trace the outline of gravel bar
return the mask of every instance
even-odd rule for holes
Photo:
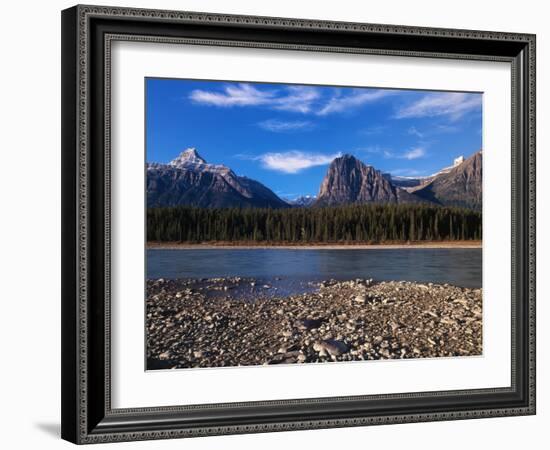
[[[427,284],[400,281],[374,282],[370,279],[343,281],[328,280],[317,284],[311,292],[279,297],[270,285],[259,285],[256,280],[237,277],[196,280],[148,280],[146,308],[147,346],[147,369],[164,369],[328,362],[445,357],[482,355],[482,290],[463,288],[449,285]]]

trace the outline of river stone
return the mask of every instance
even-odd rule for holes
[[[363,304],[365,303],[367,299],[366,295],[362,294],[360,294],[356,296],[354,300],[355,300],[355,302]]]
[[[401,326],[397,323],[393,321],[390,321],[389,324],[393,332],[397,331],[400,327]]]
[[[341,341],[332,339],[326,340],[314,343],[313,348],[317,353],[325,352],[332,356],[339,356],[349,351],[348,345]]]
[[[305,331],[315,329],[320,327],[323,321],[322,319],[302,319],[297,321],[296,326],[299,330]]]

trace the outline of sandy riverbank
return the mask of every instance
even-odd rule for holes
[[[482,290],[462,288],[448,285],[425,284],[397,281],[376,283],[371,280],[323,281],[311,292],[288,296],[278,296],[270,285],[260,286],[255,280],[236,277],[201,280],[147,280],[147,360],[149,369],[279,364],[463,356],[481,355],[482,351]],[[252,294],[248,300],[235,297],[244,287]]]
[[[196,244],[172,242],[160,242],[152,241],[147,243],[147,248],[152,249],[215,249],[222,248],[245,249],[252,249],[256,248],[267,249],[273,248],[280,249],[301,249],[306,250],[325,249],[334,250],[345,249],[347,250],[354,249],[360,250],[385,249],[469,249],[482,248],[482,241],[440,241],[400,243],[368,244],[328,244],[322,243],[304,244],[286,243],[282,244],[266,243],[215,242],[201,243]]]

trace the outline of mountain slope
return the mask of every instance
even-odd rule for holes
[[[237,176],[232,170],[225,166],[221,165],[208,164],[193,147],[184,151],[168,164],[148,163],[147,168],[147,207],[175,206],[182,205],[213,208],[238,207],[262,207],[281,208],[290,206],[269,189],[257,181],[244,177]]]
[[[431,175],[427,176],[418,177],[396,176],[389,174],[387,176],[393,185],[404,189],[411,193],[416,191],[427,185],[436,178],[451,171],[454,168],[462,164],[465,160],[463,156],[458,156],[460,157],[455,158],[452,166],[446,167]]]
[[[446,172],[438,175],[427,184],[414,191],[414,195],[435,203],[446,206],[454,206],[471,208],[480,210],[482,206],[482,151],[478,152]]]
[[[382,173],[371,166],[365,164],[351,155],[345,155],[334,160],[331,164],[322,182],[315,206],[327,206],[344,204],[363,203],[404,203],[417,202],[422,200],[400,188],[396,187]]]

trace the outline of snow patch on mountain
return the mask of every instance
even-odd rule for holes
[[[302,195],[304,196],[299,196],[291,199],[287,198],[284,200],[288,203],[293,206],[300,207],[307,207],[313,205],[317,199],[317,196],[313,195]]]

